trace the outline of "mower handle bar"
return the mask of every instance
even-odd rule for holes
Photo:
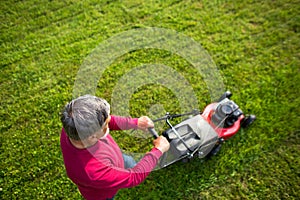
[[[153,127],[149,128],[148,129],[150,133],[151,133],[154,138],[155,139],[159,137],[158,133],[156,131]]]
[[[168,113],[163,117],[153,120],[153,122],[157,122],[163,120],[169,121],[168,120],[168,119],[172,119],[178,117],[180,117],[193,114],[194,115],[201,113],[196,109],[195,109],[192,111],[187,113],[179,114],[172,114],[172,115]],[[150,133],[151,133],[154,138],[155,139],[159,137],[158,133],[156,131],[153,127],[149,128],[148,129]]]
[[[184,116],[189,115],[195,115],[201,113],[196,109],[192,110],[191,112],[180,114],[174,114],[166,113],[166,115],[160,118],[152,120],[154,121],[152,122],[156,122],[164,120],[171,119]]]

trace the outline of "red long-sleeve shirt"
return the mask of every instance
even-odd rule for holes
[[[129,169],[125,169],[121,150],[110,135],[103,139],[98,140],[97,144],[85,149],[79,149],[73,146],[68,137],[64,129],[62,129],[60,141],[65,166],[68,177],[76,184],[83,197],[88,200],[112,198],[116,194],[119,189],[132,187],[138,185],[146,178],[156,165],[159,159],[162,154],[160,150],[154,148],[141,159],[134,168]],[[137,118],[133,119],[128,117],[111,116],[111,120],[109,124],[110,130],[123,130],[137,127]]]

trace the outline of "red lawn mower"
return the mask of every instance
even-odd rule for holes
[[[192,112],[181,114],[170,114],[168,113],[163,117],[153,120],[153,122],[156,122],[164,120],[170,128],[164,131],[162,135],[166,137],[170,143],[170,148],[161,158],[159,164],[161,168],[166,167],[180,160],[189,160],[196,156],[200,158],[210,157],[216,154],[220,149],[224,141],[230,138],[238,132],[241,127],[246,128],[254,122],[256,118],[255,115],[251,115],[245,116],[237,104],[229,98],[233,95],[228,91],[222,95],[218,101],[210,104],[201,112],[194,110]],[[181,117],[184,116],[189,116],[188,118],[173,126],[170,121],[175,118]],[[149,130],[153,137],[157,139],[158,135],[154,128],[150,128]]]

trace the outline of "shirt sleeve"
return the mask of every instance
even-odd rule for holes
[[[109,123],[109,126],[110,130],[121,130],[136,129],[137,127],[138,122],[138,118],[134,118],[128,117],[117,116],[111,115],[111,119]]]
[[[93,181],[93,187],[98,188],[96,187],[101,187],[101,189],[110,189],[114,188],[117,189],[133,187],[138,185],[143,182],[150,173],[155,167],[158,161],[162,154],[162,152],[156,148],[154,148],[144,156],[137,164],[134,168],[128,169],[124,169],[112,166],[108,166],[103,169],[99,169],[99,171],[94,172]]]

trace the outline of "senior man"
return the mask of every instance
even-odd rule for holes
[[[169,149],[169,143],[165,137],[161,136],[153,141],[154,147],[137,163],[129,156],[122,153],[119,147],[110,134],[110,130],[117,130],[138,129],[147,130],[147,128],[155,126],[149,118],[145,116],[138,118],[125,117],[110,115],[110,106],[107,101],[101,98],[89,95],[85,95],[73,100],[66,105],[62,113],[61,119],[63,126],[60,141],[65,166],[68,177],[76,184],[80,192],[84,198],[90,200],[97,199],[113,199],[119,189],[133,187],[143,182],[156,165],[161,155]]]

